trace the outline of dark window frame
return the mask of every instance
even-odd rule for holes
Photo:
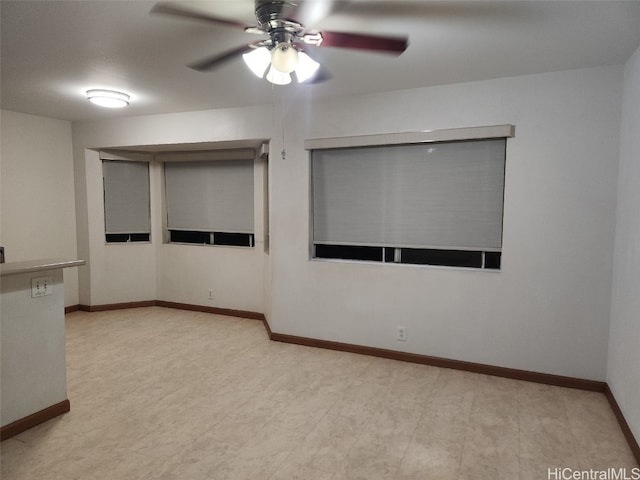
[[[107,244],[118,243],[151,243],[151,233],[105,233],[105,240]]]
[[[501,267],[501,251],[465,250],[437,249],[429,248],[409,248],[386,246],[345,245],[331,244],[314,244],[312,256],[313,260],[331,260],[403,265],[417,265],[462,268],[499,271]]]
[[[188,230],[174,230],[168,229],[168,243],[172,244],[195,245],[204,245],[229,247],[255,248],[255,233],[227,232],[219,232]]]

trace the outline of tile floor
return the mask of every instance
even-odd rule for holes
[[[326,480],[549,479],[548,469],[558,467],[582,470],[637,466],[604,396],[599,394],[269,341],[260,321],[153,307],[97,313],[77,312],[67,315],[68,396],[71,402],[71,412],[1,443],[1,476],[3,480],[116,480],[215,479]]]

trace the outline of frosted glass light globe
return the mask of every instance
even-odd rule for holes
[[[277,71],[273,66],[271,66],[265,78],[270,82],[276,85],[286,85],[291,83],[291,78],[290,74]]]
[[[298,51],[290,44],[285,42],[281,42],[271,51],[271,64],[276,70],[282,73],[290,73],[294,71],[298,64]]]
[[[269,66],[271,61],[271,55],[269,51],[266,47],[261,47],[253,50],[248,53],[243,54],[243,58],[246,64],[255,75],[261,78],[264,77],[265,72]]]

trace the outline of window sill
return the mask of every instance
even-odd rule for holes
[[[444,271],[457,271],[481,273],[501,273],[503,269],[488,269],[468,267],[437,265],[387,262],[349,260],[343,259],[315,258],[311,258],[308,260],[312,263],[322,264],[326,263],[331,264],[338,264],[358,266],[368,266],[387,267],[419,269],[432,269]]]
[[[255,246],[250,246],[228,245],[224,245],[204,243],[175,242],[164,242],[163,245],[183,246],[198,247],[203,247],[222,248],[226,249],[228,248],[232,249],[247,250],[255,250]]]

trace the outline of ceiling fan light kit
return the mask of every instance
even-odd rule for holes
[[[203,12],[198,12],[181,5],[167,2],[159,2],[152,8],[151,12],[205,21],[210,23],[243,29],[246,33],[268,35],[268,39],[248,44],[207,58],[189,66],[197,71],[208,72],[241,55],[247,65],[254,74],[275,84],[284,85],[291,83],[291,73],[294,72],[299,83],[314,79],[320,65],[305,52],[307,46],[312,48],[325,47],[342,48],[399,55],[408,47],[408,39],[404,37],[394,37],[366,34],[308,30],[303,25],[305,16],[309,21],[308,13],[319,7],[321,12],[326,10],[326,0],[305,0],[305,2],[295,2],[284,0],[255,0],[255,14],[259,26],[246,25]],[[325,73],[319,81],[328,78]]]
[[[266,47],[258,47],[249,52],[242,55],[244,61],[250,70],[259,78],[265,78],[272,83],[279,85],[285,85],[291,83],[291,78],[290,73],[294,72],[299,83],[304,82],[312,78],[321,65],[304,52],[298,51],[294,46],[287,44],[281,43],[271,51]]]

